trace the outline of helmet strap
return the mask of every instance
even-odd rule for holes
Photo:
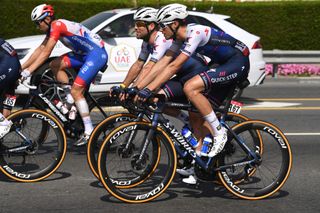
[[[49,23],[44,20],[43,20],[48,27],[48,28],[50,32],[51,26],[51,24],[54,19],[52,15],[50,18],[50,22]]]
[[[146,28],[148,33],[147,34],[143,39],[145,42],[149,42],[149,40],[151,36],[151,34],[155,31],[156,27],[153,27],[155,28],[150,31],[148,27],[150,25],[146,22],[145,21]]]
[[[176,40],[177,32],[180,27],[180,23],[177,28],[175,30],[170,26],[168,26],[173,33],[173,35],[168,39],[171,39]]]

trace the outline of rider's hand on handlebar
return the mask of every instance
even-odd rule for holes
[[[137,95],[138,96],[137,100],[141,102],[144,102],[150,98],[153,94],[153,93],[150,89],[146,88],[145,88],[141,90],[140,90]]]

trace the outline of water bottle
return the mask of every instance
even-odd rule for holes
[[[182,134],[186,139],[190,145],[194,148],[198,147],[199,144],[197,140],[193,135],[189,128],[188,129],[188,125],[186,125],[182,128],[181,132]]]
[[[67,114],[69,110],[68,109],[66,105],[67,104],[62,104],[64,103],[57,99],[53,101],[55,102],[54,103],[58,110],[60,110],[63,114]]]
[[[69,119],[71,120],[75,120],[77,111],[76,107],[73,105],[70,110],[69,113]]]
[[[58,108],[56,109],[61,110],[61,108],[63,104],[60,100],[56,99],[55,101],[54,99],[54,105]]]
[[[60,111],[65,115],[66,114],[69,112],[68,108],[66,104],[63,104],[61,107]]]
[[[201,150],[201,156],[208,156],[208,152],[210,151],[210,147],[212,146],[213,139],[211,135],[209,133],[208,136],[207,134],[203,140],[203,144]]]

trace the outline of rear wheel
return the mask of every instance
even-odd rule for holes
[[[272,195],[278,191],[283,186],[290,174],[292,163],[292,156],[289,142],[282,132],[275,126],[267,122],[255,120],[251,120],[239,124],[233,128],[235,133],[246,145],[250,144],[254,144],[252,135],[252,131],[259,132],[259,136],[263,143],[263,153],[253,147],[248,146],[251,151],[256,153],[258,158],[254,159],[251,154],[243,149],[237,152],[237,154],[229,155],[222,153],[218,161],[218,166],[222,168],[218,173],[219,178],[228,191],[241,198],[251,200],[263,199]],[[234,137],[230,136],[228,142],[239,144],[238,140]]]

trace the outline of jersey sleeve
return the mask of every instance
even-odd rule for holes
[[[150,53],[149,49],[148,48],[148,44],[147,42],[143,42],[142,44],[140,53],[138,58],[143,61],[146,61],[147,60]]]
[[[62,22],[58,20],[57,21],[53,21],[51,25],[51,27],[49,37],[50,38],[55,39],[53,40],[58,41],[61,35],[65,32],[67,32],[67,28],[65,24]]]
[[[172,43],[172,40],[167,40],[162,36],[158,36],[155,40],[153,47],[153,51],[151,55],[150,61],[152,61],[156,63],[158,61],[164,56],[166,52],[170,47]]]
[[[204,36],[204,34],[202,31],[195,29],[191,29],[189,33],[187,33],[187,38],[184,43],[183,47],[181,50],[181,52],[189,56],[190,56],[195,52],[202,40]]]

